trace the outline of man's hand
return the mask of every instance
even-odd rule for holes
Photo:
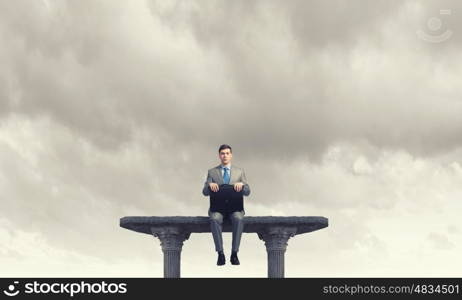
[[[242,182],[239,182],[234,184],[234,189],[238,192],[240,192],[242,189],[244,185]]]
[[[214,182],[210,183],[209,184],[210,189],[214,192],[217,192],[219,189],[219,187],[217,183],[212,183]]]

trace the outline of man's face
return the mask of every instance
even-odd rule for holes
[[[232,153],[231,153],[230,149],[224,149],[220,151],[219,156],[222,163],[223,164],[225,165],[231,162],[232,157]]]

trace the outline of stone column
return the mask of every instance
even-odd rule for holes
[[[188,239],[191,233],[183,230],[181,228],[173,226],[169,227],[152,227],[151,231],[154,237],[158,237],[159,238],[164,256],[164,278],[180,278],[181,260],[181,254],[183,242]]]
[[[284,257],[286,249],[288,244],[287,243],[290,237],[294,236],[296,233],[296,228],[290,227],[272,227],[264,231],[257,233],[260,239],[264,241],[266,246],[268,263],[268,278],[284,278]]]

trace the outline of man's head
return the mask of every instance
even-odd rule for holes
[[[224,144],[220,146],[218,152],[219,150],[219,156],[222,164],[225,165],[231,162],[232,158],[232,150],[231,146],[227,145],[228,144]]]

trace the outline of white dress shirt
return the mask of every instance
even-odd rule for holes
[[[229,163],[230,164],[226,165],[221,164],[221,173],[223,178],[224,176],[224,167],[227,167],[228,168],[228,172],[231,179],[231,164]]]

